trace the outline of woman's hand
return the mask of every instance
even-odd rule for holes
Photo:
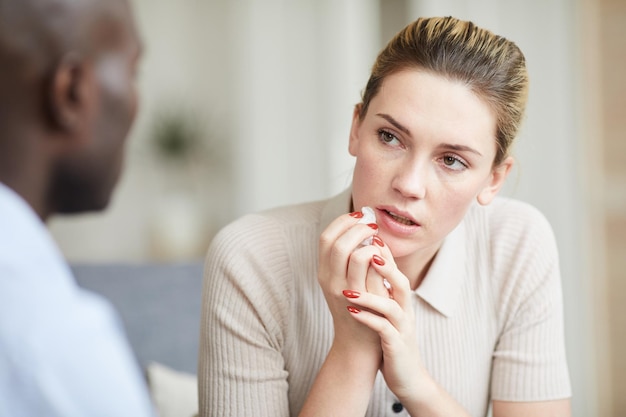
[[[351,287],[343,293],[347,300],[356,308],[347,313],[360,323],[366,326],[379,336],[383,359],[380,369],[390,390],[396,395],[401,402],[408,401],[415,401],[420,392],[427,392],[421,388],[430,383],[430,377],[423,366],[416,337],[415,318],[411,297],[412,293],[409,284],[409,280],[398,270],[388,246],[383,244],[379,249],[381,253],[380,257],[371,263],[371,270],[388,281],[391,287],[388,293],[382,295],[369,292],[355,291]]]
[[[378,227],[374,224],[361,224],[357,222],[362,216],[360,211],[340,216],[327,227],[320,237],[318,280],[323,291],[334,321],[335,333],[335,343],[352,350],[357,349],[363,349],[373,352],[380,360],[381,354],[380,340],[376,332],[353,320],[347,312],[347,308],[351,305],[342,294],[343,289],[349,288],[355,291],[364,292],[375,289],[374,281],[379,281],[377,291],[382,294],[388,294],[382,285],[382,279],[375,270],[370,268],[374,256],[381,257],[380,246],[375,244],[362,246],[361,242],[375,235]]]
[[[357,223],[362,213],[351,213],[339,217],[329,225],[320,237],[318,279],[333,318],[334,330],[334,340],[323,364],[317,375],[299,416],[326,416],[331,415],[354,416],[362,416],[366,413],[372,390],[382,359],[382,353],[380,339],[377,333],[363,324],[353,319],[347,309],[353,305],[343,296],[343,290],[349,288],[364,292],[368,291],[368,286],[374,288],[373,280],[383,281],[374,269],[370,267],[374,255],[380,256],[380,247],[376,245],[361,245],[363,241],[376,233],[377,226]]]

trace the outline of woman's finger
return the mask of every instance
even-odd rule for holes
[[[346,281],[347,288],[349,288],[360,291],[369,291],[367,283],[370,274],[374,274],[379,275],[376,271],[372,269],[370,263],[372,258],[380,253],[379,249],[370,245],[368,246],[363,246],[356,249],[351,253],[349,260]],[[382,277],[380,279],[382,282]]]
[[[351,213],[342,215],[333,220],[324,230],[321,234],[319,239],[320,247],[320,255],[327,254],[339,236],[343,235],[346,231],[357,223],[362,214],[358,212]]]
[[[399,331],[403,331],[410,320],[406,320],[406,315],[411,313],[404,310],[395,300],[391,299],[387,296],[381,296],[373,294],[369,292],[363,292],[351,290],[347,290],[342,293],[349,302],[360,310],[365,311],[370,311],[376,315],[382,316],[395,328]]]
[[[383,297],[389,298],[391,295],[387,288],[385,286],[385,279],[378,272],[378,271],[369,265],[367,272],[365,286],[368,293],[377,295]],[[379,256],[378,254],[373,256]]]
[[[334,220],[320,235],[319,244],[319,254],[320,268],[328,267],[328,273],[332,276],[345,276],[347,272],[348,261],[352,253],[360,244],[365,239],[372,236],[376,233],[376,229],[367,225],[362,224],[358,224],[360,216],[358,212],[343,215]]]
[[[401,307],[406,311],[412,310],[412,291],[410,287],[408,278],[398,269],[392,254],[388,246],[377,235],[374,240],[374,244],[380,249],[380,259],[373,259],[371,265],[384,279],[383,283],[388,291],[391,297],[396,300]]]
[[[354,319],[363,324],[379,335],[381,339],[386,341],[386,344],[392,344],[394,340],[398,339],[400,332],[399,330],[388,317],[381,314],[376,309],[368,309],[364,306],[358,304],[355,306],[349,306],[353,308],[348,308],[349,313],[354,317]]]

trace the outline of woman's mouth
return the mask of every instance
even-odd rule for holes
[[[416,225],[416,223],[410,219],[389,211],[388,210],[384,210],[389,216],[397,222],[408,226],[412,226]]]

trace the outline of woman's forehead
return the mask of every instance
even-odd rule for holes
[[[497,119],[495,113],[487,103],[464,83],[421,70],[407,70],[390,75],[384,80],[378,93],[373,99],[368,110],[368,115],[375,119],[393,120],[399,130],[407,130],[410,135],[425,135],[430,137],[462,140],[486,138],[489,149],[495,140]]]

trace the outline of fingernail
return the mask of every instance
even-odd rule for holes
[[[372,261],[377,265],[381,266],[385,265],[385,260],[381,257],[377,255],[373,255]]]
[[[350,213],[350,216],[354,218],[358,219],[363,217],[363,214],[364,213],[356,211],[358,212],[354,212]]]
[[[368,225],[371,229],[376,230],[378,230],[378,225],[375,223],[369,223]]]
[[[375,235],[375,236],[372,237],[372,242],[377,245],[381,247],[384,247],[384,243],[381,238]]]
[[[351,313],[355,314],[360,313],[361,310],[353,306],[347,306],[347,310]]]
[[[356,291],[348,290],[344,290],[343,293],[344,296],[348,298],[358,298],[360,297],[360,293]]]

